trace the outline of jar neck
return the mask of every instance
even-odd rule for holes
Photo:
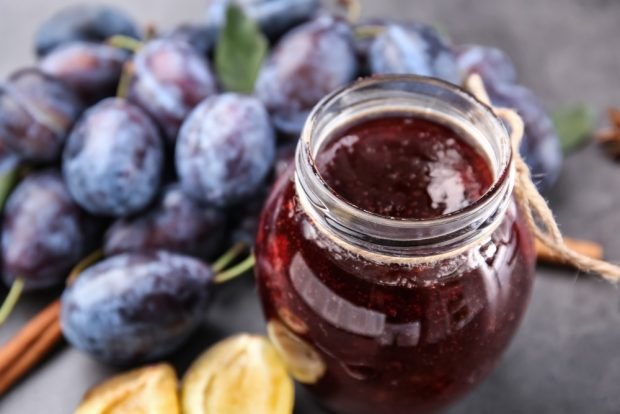
[[[503,124],[488,107],[460,88],[439,80],[412,76],[387,76],[360,81],[332,94],[319,103],[308,118],[296,151],[295,164],[295,188],[302,207],[320,229],[335,237],[365,250],[396,256],[417,257],[444,253],[477,241],[500,223],[511,200],[515,176],[508,133]],[[482,197],[463,209],[432,219],[400,219],[381,216],[366,212],[346,201],[333,191],[322,178],[315,163],[316,156],[328,138],[332,138],[337,131],[369,117],[375,118],[394,114],[410,114],[443,124],[453,129],[480,151],[487,160],[494,177],[494,183]]]

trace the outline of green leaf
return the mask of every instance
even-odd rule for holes
[[[253,92],[255,82],[262,64],[267,54],[268,48],[267,40],[254,21],[246,17],[243,12],[238,6],[233,4],[228,7],[226,15],[226,22],[219,35],[215,52],[215,68],[220,81],[224,88],[229,91],[249,94]]]
[[[576,105],[568,107],[561,108],[555,112],[552,117],[561,142],[562,148],[565,152],[571,151],[586,141],[591,135],[595,128],[595,115],[593,109],[585,105]]]
[[[447,43],[448,44],[456,44],[453,40],[452,36],[451,35],[446,25],[440,22],[435,22],[431,25],[437,32]]]
[[[0,173],[0,211],[2,211],[5,203],[10,193],[17,181],[19,174],[19,167]]]

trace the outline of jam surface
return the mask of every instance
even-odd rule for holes
[[[324,406],[340,414],[402,414],[435,412],[470,390],[488,374],[509,342],[526,308],[533,277],[534,255],[531,238],[513,202],[495,231],[462,253],[443,258],[413,263],[401,258],[374,254],[335,240],[337,236],[320,227],[308,215],[297,197],[292,167],[275,185],[263,211],[256,243],[257,281],[267,321],[286,328],[300,349],[286,348],[297,362],[297,371],[303,371],[305,357],[307,367],[325,367],[316,380],[307,385]],[[359,124],[328,143],[318,155],[317,164],[326,182],[346,200],[370,212],[397,217],[436,217],[474,201],[491,185],[489,168],[480,164],[482,157],[450,129],[425,121],[388,118]],[[436,194],[428,189],[434,181],[433,171],[444,171],[430,165],[437,162],[450,167]],[[440,157],[433,151],[438,144],[447,153]],[[411,140],[408,144],[398,143],[398,136]],[[423,134],[431,130],[432,140]]]
[[[493,175],[485,158],[453,130],[436,122],[413,116],[396,115],[368,120],[355,124],[327,141],[317,154],[316,165],[325,182],[346,201],[365,211],[388,217],[412,219],[425,219],[436,218],[459,210],[478,200],[493,184]]]

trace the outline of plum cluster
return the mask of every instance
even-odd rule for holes
[[[27,291],[62,285],[71,269],[93,249],[101,247],[108,258],[83,272],[62,296],[62,327],[70,343],[108,362],[130,363],[157,358],[176,349],[191,333],[203,317],[215,271],[206,264],[236,240],[251,243],[262,203],[274,178],[289,168],[297,139],[312,108],[329,93],[365,75],[406,74],[435,77],[458,84],[470,73],[480,73],[495,104],[517,108],[526,123],[526,135],[522,150],[535,175],[547,186],[557,175],[561,161],[560,148],[552,122],[533,93],[518,83],[514,66],[505,53],[489,47],[455,45],[433,27],[422,23],[376,20],[355,24],[322,8],[317,0],[214,0],[208,10],[206,23],[186,24],[154,36],[145,34],[126,13],[103,5],[82,5],[66,8],[43,23],[36,37],[37,66],[16,71],[0,86],[0,175],[20,177],[4,208],[0,259],[6,284],[22,279]],[[271,50],[258,70],[253,91],[244,94],[225,89],[216,68],[214,51],[232,3],[264,33]]]

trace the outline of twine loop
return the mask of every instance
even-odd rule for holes
[[[513,109],[493,107],[480,76],[473,73],[465,82],[465,87],[479,100],[490,107],[496,115],[505,121],[510,128],[510,136],[513,160],[516,173],[516,180],[514,190],[515,199],[523,214],[527,226],[539,241],[548,248],[563,261],[574,266],[579,270],[589,273],[595,273],[612,283],[620,283],[620,267],[605,261],[594,259],[583,255],[567,247],[557,223],[546,201],[541,195],[532,180],[529,168],[521,156],[519,151],[524,132],[524,124],[519,115]]]

